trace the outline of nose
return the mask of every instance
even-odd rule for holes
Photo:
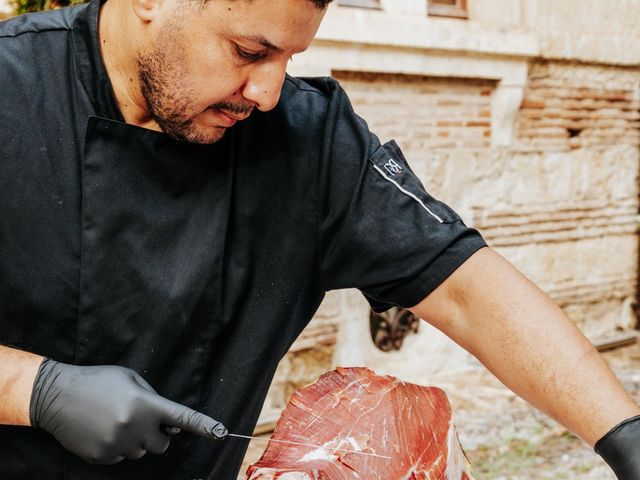
[[[267,62],[255,66],[244,85],[242,93],[244,98],[254,103],[260,111],[268,111],[273,109],[277,105],[286,73],[286,62]]]

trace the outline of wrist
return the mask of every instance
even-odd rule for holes
[[[629,418],[617,425],[613,428],[595,444],[594,450],[601,456],[612,469],[620,480],[630,480],[640,478],[640,415]]]
[[[56,362],[49,358],[43,358],[34,377],[32,384],[32,390],[30,395],[29,410],[28,412],[29,416],[30,425],[37,428],[40,428],[38,417],[43,394],[43,385],[54,372]]]
[[[34,383],[39,368],[43,360],[42,356],[6,347],[0,347],[0,363],[3,367],[0,371],[0,397],[2,401],[0,407],[0,424],[23,426],[31,425],[29,415],[30,401]]]

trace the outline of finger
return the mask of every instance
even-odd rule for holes
[[[218,439],[227,435],[227,431],[223,424],[201,413],[184,406],[180,406],[181,408],[172,410],[170,413],[172,421],[171,425],[177,426],[181,430],[208,437]]]
[[[225,437],[228,432],[222,423],[217,421],[212,418],[178,403],[169,400],[162,397],[158,397],[158,404],[163,424],[169,427],[174,427],[199,435],[214,439],[219,439]]]

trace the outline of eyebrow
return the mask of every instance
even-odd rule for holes
[[[272,43],[262,35],[240,35],[239,38],[246,41],[257,43],[268,49],[273,51],[277,53],[283,53],[285,49],[278,47]]]

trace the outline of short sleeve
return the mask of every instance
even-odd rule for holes
[[[330,114],[332,123],[331,138],[321,169],[319,192],[322,203],[320,225],[320,266],[325,289],[358,288],[363,292],[374,310],[382,311],[393,306],[410,307],[417,304],[436,288],[475,252],[487,244],[476,230],[467,227],[455,211],[429,194],[413,172],[397,144],[393,141],[383,145],[369,131],[365,122],[354,113],[345,93],[341,91],[339,99],[333,102]]]

